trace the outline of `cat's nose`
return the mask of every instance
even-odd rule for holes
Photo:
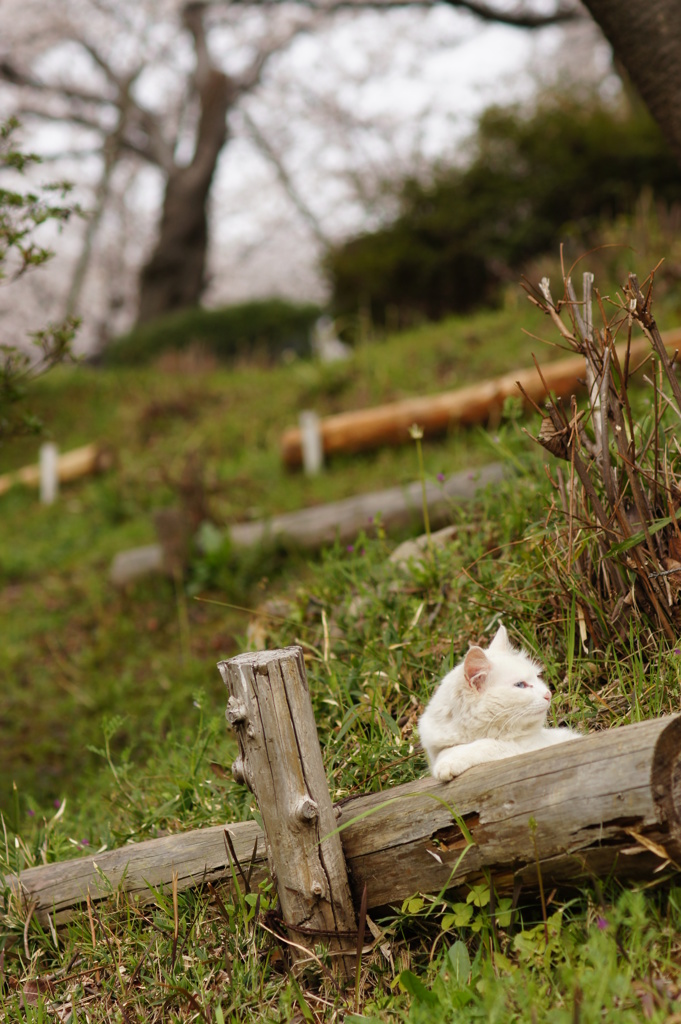
[[[551,695],[550,693],[546,693],[544,696],[544,699],[548,702],[552,701],[551,700]]]

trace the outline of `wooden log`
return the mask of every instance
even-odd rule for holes
[[[64,453],[57,458],[57,475],[60,483],[70,482],[83,476],[109,469],[113,463],[113,455],[109,448],[98,443],[92,443]],[[40,487],[40,464],[34,464],[0,476],[0,496],[17,484],[33,487]]]
[[[123,587],[138,579],[164,572],[164,554],[162,545],[157,543],[118,552],[112,561],[109,573],[109,580],[114,586]]]
[[[320,506],[316,506],[254,522],[233,524],[230,528],[230,536],[235,547],[246,547],[273,539],[280,538],[307,549],[314,549],[338,539],[342,543],[354,540],[361,530],[367,530],[371,522],[380,516],[382,525],[389,529],[401,528],[422,519],[422,486],[420,480],[402,487],[396,487],[361,495]],[[427,482],[426,493],[430,524],[434,528],[451,520],[451,503],[472,500],[477,492],[489,484],[500,482],[504,475],[504,466],[499,463],[492,463],[474,470],[453,474],[441,484]]]
[[[422,489],[420,482],[370,493],[253,522],[233,524],[230,528],[230,539],[236,548],[245,548],[279,539],[310,551],[337,540],[342,543],[355,540],[359,532],[367,529],[372,521],[380,516],[382,527],[389,529],[398,529],[422,520]],[[478,490],[503,479],[504,467],[499,463],[493,463],[475,470],[453,474],[440,485],[429,482],[425,485],[430,525],[435,529],[443,523],[451,520],[451,504],[473,499]],[[115,586],[124,586],[141,577],[167,571],[168,560],[162,545],[158,543],[120,552],[113,558],[108,577]]]
[[[364,815],[342,834],[355,896],[367,885],[370,907],[403,899],[418,890],[431,892],[483,879],[488,871],[498,892],[511,892],[518,883],[536,888],[538,869],[546,885],[559,885],[596,877],[649,878],[666,862],[674,870],[681,858],[681,717],[673,716],[599,733],[524,755],[475,767],[445,786],[428,779],[357,800],[344,807],[341,822]],[[468,831],[474,845],[469,845],[464,830]]]
[[[660,879],[660,867],[674,872],[681,861],[681,716],[667,717],[597,733],[561,745],[476,767],[446,785],[428,778],[343,802],[337,821],[355,900],[366,882],[369,909],[400,901],[418,891],[433,892],[480,882],[488,870],[498,892],[510,892],[517,884],[536,889],[539,870],[545,885],[580,885],[591,878]],[[26,906],[33,906],[36,918],[44,922],[48,913],[60,924],[88,897],[99,901],[117,887],[142,901],[154,900],[153,888],[170,887],[174,870],[178,872],[178,889],[232,879],[222,825],[142,842],[93,856],[28,869],[4,880]],[[257,839],[253,878],[262,877],[266,865],[264,835],[254,821],[228,825],[239,862],[247,869]],[[470,846],[460,826],[463,821],[475,845]]]
[[[266,859],[263,832],[254,820],[235,824],[215,826],[152,839],[72,860],[29,868],[4,880],[25,907],[34,907],[37,920],[46,923],[47,914],[57,925],[67,922],[90,895],[93,902],[100,901],[116,891],[126,892],[132,899],[145,903],[154,900],[154,891],[172,884],[173,873],[177,872],[178,892],[210,882],[223,882],[231,878],[230,854],[225,835],[228,829],[237,859],[246,872],[253,864],[252,881],[254,886],[266,875]]]
[[[308,687],[302,649],[297,646],[281,650],[246,653],[218,665],[230,693],[226,714],[237,735],[241,755],[234,768],[236,776],[244,779],[256,796],[264,827],[270,872],[276,884],[283,921],[297,945],[312,950],[322,937],[331,952],[341,953],[337,960],[341,975],[349,979],[354,974],[357,925],[340,838],[328,789]],[[292,946],[294,959],[301,960],[301,950]]]
[[[426,438],[442,435],[454,424],[467,425],[486,422],[491,416],[500,414],[505,400],[509,397],[521,398],[518,385],[538,404],[544,400],[546,392],[537,370],[533,367],[449,392],[411,398],[366,409],[345,412],[321,419],[320,428],[324,454],[353,453],[385,445],[403,444],[410,441],[409,429],[414,423],[422,427]],[[543,365],[542,372],[549,389],[562,397],[566,397],[582,386],[585,370],[585,359],[579,355]],[[280,444],[283,462],[290,470],[302,466],[302,439],[299,427],[291,427],[283,433]],[[649,340],[643,339],[631,344],[632,360],[637,361],[651,351]],[[664,334],[665,346],[672,348],[681,345],[681,330]],[[625,346],[621,345],[616,348],[623,359]]]

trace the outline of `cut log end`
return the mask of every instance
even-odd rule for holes
[[[681,716],[674,718],[661,733],[655,746],[651,774],[651,788],[653,797],[658,809],[660,821],[666,824],[669,830],[669,854],[677,861],[681,860]]]

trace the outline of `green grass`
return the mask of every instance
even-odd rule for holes
[[[469,382],[490,371],[529,361],[530,343],[519,328],[538,325],[532,310],[482,315],[474,321],[454,320],[392,339],[363,345],[351,365],[322,367],[305,361],[270,371],[251,365],[186,373],[164,373],[160,368],[100,370],[84,367],[57,369],[36,385],[31,402],[62,451],[97,439],[113,446],[118,461],[113,472],[64,487],[57,505],[42,509],[33,491],[16,488],[0,498],[0,612],[3,624],[0,675],[9,681],[0,722],[0,809],[10,806],[15,781],[25,806],[46,807],[67,794],[78,802],[91,787],[94,759],[87,749],[103,717],[125,711],[126,719],[115,742],[117,749],[149,750],[166,731],[188,714],[196,688],[203,689],[212,703],[223,699],[215,661],[239,650],[247,623],[246,614],[189,603],[190,651],[182,650],[181,609],[172,583],[148,580],[120,594],[106,581],[110,563],[116,552],[154,541],[153,510],[177,503],[189,457],[196,459],[204,485],[186,500],[206,504],[209,517],[219,526],[311,505],[413,480],[417,474],[416,453],[409,447],[335,459],[324,474],[312,480],[283,470],[277,445],[283,429],[296,421],[299,408],[310,406],[324,414]],[[249,605],[266,599],[277,576],[305,571],[302,561],[262,551],[237,560],[218,555],[197,560],[190,579],[191,590],[215,588],[234,603]],[[453,431],[449,438],[425,446],[426,470],[431,477],[489,461],[495,452],[485,438],[469,431]],[[0,472],[36,460],[39,441],[27,438],[0,451]],[[88,787],[73,788],[73,780],[88,777]]]
[[[374,1015],[368,1006],[365,1018],[350,1017],[345,1020],[408,1021],[417,1024],[439,1024],[443,1022],[472,1022],[543,1021],[559,1024],[580,1021],[589,1024],[604,1020],[635,1022],[642,1020],[667,1021],[679,1006],[678,976],[679,928],[681,921],[680,890],[673,890],[664,898],[656,901],[634,892],[624,892],[605,902],[594,894],[550,913],[546,922],[533,923],[529,908],[518,913],[519,922],[511,933],[509,912],[500,915],[505,924],[494,924],[484,905],[473,914],[470,924],[442,931],[436,940],[437,948],[431,956],[426,978],[407,968],[398,975],[398,988],[409,993],[409,1008],[393,1006],[389,1015]],[[472,932],[478,937],[472,957],[465,939]],[[455,915],[451,912],[440,919],[445,924]]]
[[[302,643],[332,798],[378,790],[425,774],[425,758],[416,748],[415,722],[438,677],[462,656],[471,640],[490,636],[499,619],[545,663],[555,721],[594,730],[667,713],[678,708],[681,657],[661,643],[652,652],[633,634],[628,648],[585,655],[575,643],[575,620],[547,570],[551,537],[545,514],[550,491],[539,454],[514,419],[423,446],[428,477],[504,456],[513,470],[505,484],[485,493],[473,507],[451,509],[458,530],[452,544],[404,567],[389,560],[396,541],[375,522],[349,548],[337,545],[311,560],[270,550],[238,560],[226,548],[211,557],[197,553],[184,590],[152,578],[118,593],[107,582],[108,565],[117,550],[153,540],[152,509],[173,503],[188,452],[200,453],[212,516],[218,525],[414,479],[418,468],[414,446],[334,461],[316,481],[285,474],[275,444],[302,404],[326,412],[465,383],[528,362],[533,343],[522,336],[520,310],[441,325],[361,348],[352,367],[325,369],[299,363],[268,373],[254,366],[184,377],[159,371],[63,370],[42,381],[35,400],[63,449],[97,438],[115,440],[119,463],[112,473],[65,488],[56,507],[42,509],[32,493],[18,489],[1,498],[0,586],[2,709],[0,713],[0,784],[5,826],[0,861],[12,870],[152,836],[252,817],[252,798],[228,773],[236,747],[224,724],[225,693],[214,663],[246,647],[247,608],[278,598],[263,635],[269,647]],[[611,884],[567,902],[557,893],[549,904],[549,949],[540,907],[528,899],[512,923],[501,904],[493,922],[484,891],[441,901],[419,896],[380,918],[389,957],[375,943],[363,958],[359,1008],[365,1019],[384,1021],[528,1021],[665,1020],[679,1009],[679,895],[674,889],[637,893]],[[53,934],[13,910],[0,930],[0,1021],[52,1020],[57,1010],[74,1021],[316,1021],[353,1020],[353,996],[338,992],[321,961],[297,980],[287,971],[285,955],[266,928],[272,891],[241,897],[213,892],[161,893],[147,906],[116,896]],[[6,454],[5,469],[28,460],[33,450],[26,442]],[[180,624],[189,617],[188,644]]]

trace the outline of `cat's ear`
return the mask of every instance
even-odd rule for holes
[[[513,648],[509,640],[507,631],[503,624],[499,626],[499,627],[488,649],[490,652],[501,653],[511,652]]]
[[[466,654],[464,661],[464,677],[469,686],[477,691],[481,690],[491,669],[491,665],[484,651],[479,646],[472,646]]]

